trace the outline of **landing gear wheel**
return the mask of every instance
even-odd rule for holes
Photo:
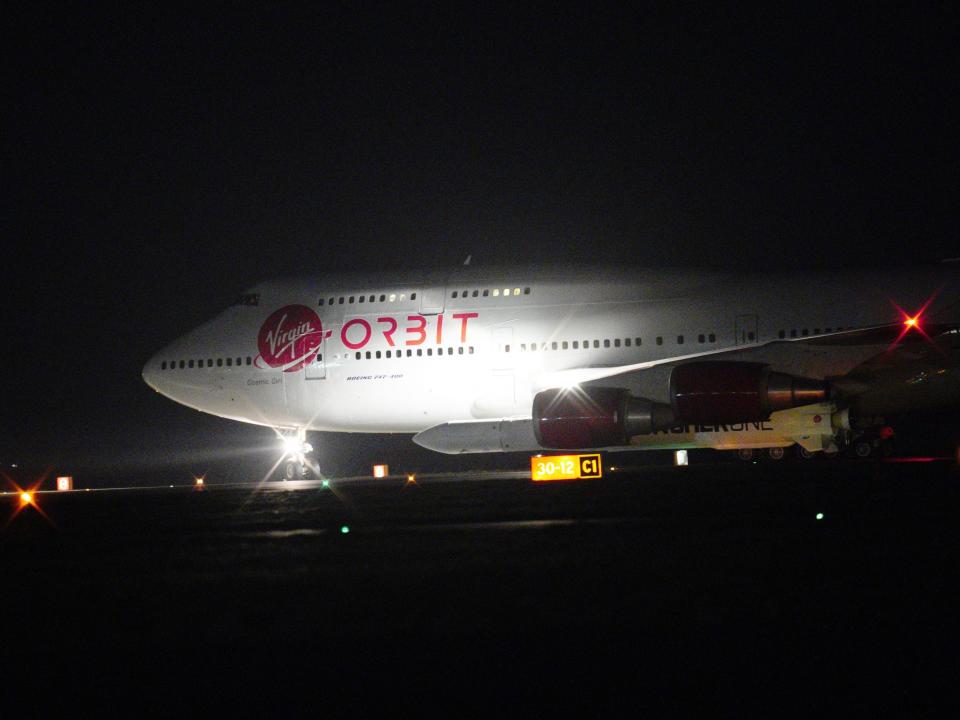
[[[798,445],[797,454],[801,459],[806,460],[811,460],[816,457],[816,453],[810,451],[803,447]]]
[[[785,449],[782,447],[773,447],[767,449],[767,455],[769,459],[775,461],[779,461],[783,459],[785,455]]]
[[[753,449],[747,448],[742,448],[736,451],[738,459],[739,459],[745,462],[753,461],[755,453]]]
[[[861,440],[854,444],[853,450],[856,457],[863,459],[870,457],[873,451],[873,447],[871,443],[865,440]]]
[[[289,460],[285,462],[283,469],[283,479],[289,481],[299,480],[303,479],[305,473],[303,464],[293,460]]]

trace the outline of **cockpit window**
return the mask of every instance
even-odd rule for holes
[[[249,294],[244,294],[240,296],[238,300],[234,303],[235,305],[254,306],[258,306],[260,297],[258,293],[253,293]]]

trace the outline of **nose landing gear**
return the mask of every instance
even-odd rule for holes
[[[304,428],[297,428],[296,433],[283,436],[285,456],[279,467],[280,480],[289,481],[317,478],[321,477],[318,463],[312,455],[313,449],[312,445],[306,441],[306,432]]]

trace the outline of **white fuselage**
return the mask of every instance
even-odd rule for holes
[[[958,280],[956,267],[941,266],[888,273],[865,272],[794,275],[620,270],[459,269],[443,277],[396,275],[330,277],[266,282],[250,290],[243,301],[163,349],[144,368],[144,378],[155,390],[187,406],[230,419],[278,427],[359,432],[418,432],[448,421],[530,417],[533,394],[583,372],[715,354],[722,351],[900,322],[935,297],[926,314],[957,313]],[[813,377],[844,373],[865,358],[855,353],[843,359],[806,354],[782,361],[782,370]]]

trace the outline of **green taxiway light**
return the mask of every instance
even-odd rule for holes
[[[341,534],[347,534],[351,531],[350,530],[349,526],[346,525],[342,525],[340,529]]]
[[[322,482],[322,487],[327,488],[329,487],[329,480],[324,479]]]
[[[824,518],[824,514],[822,513],[817,513],[816,516],[817,521],[825,519]]]

